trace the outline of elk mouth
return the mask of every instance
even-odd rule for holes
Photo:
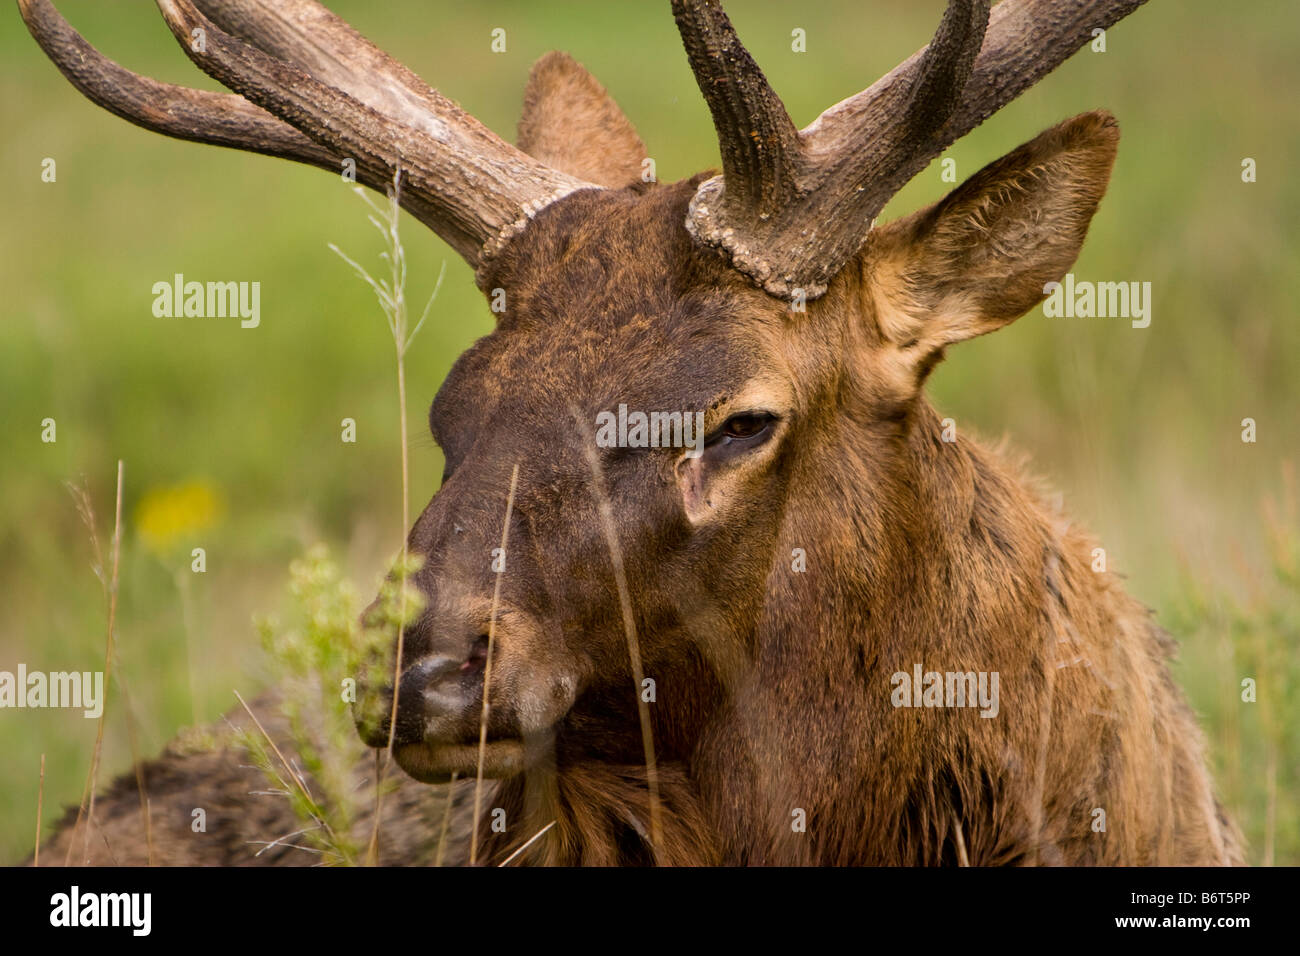
[[[483,682],[487,658],[488,638],[485,633],[475,640],[463,660],[444,661],[434,672],[446,672],[440,683],[428,684],[428,660],[412,667],[403,676],[403,694],[407,695],[409,714],[418,714],[423,732],[415,732],[408,722],[403,728],[403,704],[399,703],[399,732],[393,748],[394,759],[407,774],[424,783],[448,783],[454,776],[461,778],[477,776],[481,766],[482,776],[495,778],[511,776],[524,770],[524,743],[504,728],[489,730],[480,755],[479,735],[481,731]],[[414,679],[407,685],[407,676]]]
[[[454,775],[459,779],[475,777],[478,773],[480,749],[478,743],[468,744],[421,742],[394,746],[394,758],[403,771],[420,782],[429,783],[449,783]],[[504,778],[520,773],[525,769],[525,748],[522,739],[512,738],[488,739],[482,751],[482,776],[490,778]]]

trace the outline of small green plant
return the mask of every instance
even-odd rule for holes
[[[239,731],[239,741],[276,792],[285,795],[304,827],[270,842],[267,847],[301,836],[326,865],[355,865],[361,860],[365,842],[357,836],[356,822],[365,814],[366,795],[358,790],[357,768],[363,766],[366,751],[355,729],[353,705],[370,719],[377,719],[378,693],[358,696],[358,688],[376,688],[389,678],[394,630],[420,613],[422,600],[409,584],[403,596],[397,582],[408,579],[419,560],[394,568],[381,588],[379,599],[361,622],[356,589],[346,580],[324,546],[317,546],[291,565],[290,593],[294,603],[293,618],[287,625],[271,619],[260,620],[257,626],[280,692],[280,713],[288,727],[288,758],[251,710],[253,726]]]
[[[340,691],[359,643],[356,594],[321,546],[291,565],[290,591],[295,603],[296,619],[288,628],[269,618],[256,622],[260,637],[282,691],[281,709],[289,729],[294,750],[301,760],[300,768],[275,759],[273,739],[263,733],[246,731],[242,738],[255,764],[290,801],[297,816],[309,825],[303,832],[309,843],[323,852],[324,863],[355,863],[357,848],[350,834],[356,813],[352,782],[353,769],[362,758],[362,747],[353,730],[348,707]]]

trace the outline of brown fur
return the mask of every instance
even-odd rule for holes
[[[220,722],[189,738],[173,740],[159,758],[143,762],[141,769],[148,797],[154,866],[315,866],[322,857],[303,846],[312,846],[299,832],[306,824],[294,813],[286,796],[276,792],[250,756],[232,742],[232,729],[250,726],[246,712],[238,706]],[[143,866],[152,861],[134,772],[119,777],[96,796],[93,820],[76,826],[77,807],[68,807],[41,848],[41,865]],[[382,865],[427,865],[435,859],[447,798],[455,799],[443,860],[450,865],[467,860],[469,794],[464,784],[448,787],[428,787],[403,776],[390,774],[398,789],[384,798],[379,858]],[[269,691],[249,703],[283,754],[299,768],[302,763],[292,748],[288,722],[280,715],[278,695]],[[356,792],[370,796],[375,763],[369,754],[355,766]],[[369,801],[363,800],[363,811],[354,823],[352,838],[362,847],[368,840],[372,824]],[[207,813],[203,832],[194,829],[196,807]]]
[[[582,180],[611,188],[621,188],[640,180],[646,149],[631,123],[597,80],[566,53],[552,52],[539,59],[532,69],[524,95],[524,107],[518,127],[517,145],[531,156]]]

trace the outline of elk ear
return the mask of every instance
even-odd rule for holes
[[[864,249],[863,265],[875,300],[877,320],[885,339],[898,347],[922,377],[945,346],[997,329],[1029,311],[1046,297],[1045,284],[1060,280],[1076,260],[1092,217],[1107,186],[1119,138],[1118,124],[1110,113],[1101,111],[1079,115],[1049,130],[986,167],[933,206],[881,228]]]
[[[640,180],[646,148],[632,125],[603,87],[587,70],[565,53],[553,52],[542,57],[533,66],[525,92],[523,110],[518,126],[517,146],[530,155],[554,168],[583,180],[611,188],[622,188]]]

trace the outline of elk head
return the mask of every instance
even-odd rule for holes
[[[553,53],[533,68],[517,148],[504,142],[311,0],[157,0],[167,23],[193,61],[235,93],[215,94],[160,84],[128,72],[92,50],[44,0],[19,0],[31,32],[81,92],[126,119],[168,135],[278,155],[330,169],[354,158],[359,182],[383,190],[400,166],[402,205],[472,263],[481,289],[505,300],[496,329],[461,356],[431,406],[428,425],[447,456],[446,478],[409,533],[409,548],[426,558],[417,580],[429,603],[403,640],[396,727],[369,726],[369,742],[384,746],[393,732],[401,766],[425,781],[475,772],[484,693],[489,701],[484,772],[500,776],[575,758],[638,764],[652,741],[660,760],[688,761],[715,714],[734,705],[759,656],[787,659],[794,672],[827,656],[833,619],[904,587],[890,568],[925,544],[925,489],[942,482],[918,473],[917,449],[933,438],[934,417],[920,389],[947,346],[1005,325],[1034,307],[1074,261],[1109,177],[1119,132],[1108,113],[1088,113],[1060,124],[980,171],[934,206],[883,226],[873,222],[889,198],[941,151],[1054,68],[1091,36],[1134,10],[1142,0],[1004,0],[951,0],[933,42],[875,84],[797,130],[715,0],[673,0],[678,27],[721,143],[722,172],[664,186],[639,181],[644,146],[606,92],[572,59]],[[680,440],[600,442],[600,429],[625,413],[679,415]],[[643,675],[656,683],[648,727],[639,722]],[[807,575],[790,573],[794,549],[817,551]],[[492,634],[490,687],[483,684]]]

